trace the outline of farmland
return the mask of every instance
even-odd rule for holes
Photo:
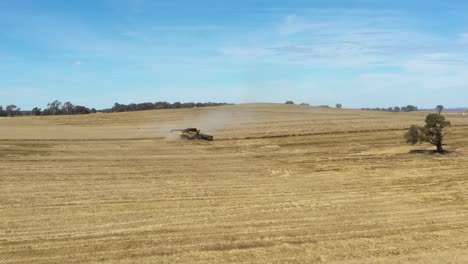
[[[314,263],[468,263],[468,115],[446,114],[453,125],[447,138],[447,149],[454,151],[446,156],[410,150],[433,150],[431,145],[407,146],[402,135],[411,124],[422,124],[427,112],[391,113],[272,104],[248,104],[221,107],[70,116],[0,118],[0,263]],[[180,141],[169,135],[170,128],[197,127],[215,136],[215,141]]]

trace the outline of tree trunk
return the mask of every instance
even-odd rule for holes
[[[436,145],[437,149],[437,152],[440,153],[444,153],[443,146],[442,147],[442,142],[439,141]]]

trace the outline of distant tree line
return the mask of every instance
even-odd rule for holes
[[[408,106],[397,107],[399,106],[384,108],[360,108],[363,110],[382,111],[389,112],[408,112],[417,111],[418,109],[418,107],[411,105],[406,105]]]
[[[140,111],[147,110],[168,109],[188,108],[203,107],[219,106],[226,105],[230,105],[227,103],[213,103],[215,102],[202,103],[198,102],[198,103],[191,102],[185,103],[177,102],[171,103],[162,101],[160,102],[154,102],[156,103],[149,102],[141,103],[137,104],[133,103],[127,105],[123,104],[115,103],[112,108],[108,109],[100,110],[103,112],[123,112]]]
[[[46,108],[42,110],[42,109],[38,107],[34,107],[31,112],[32,115],[38,116],[43,115],[43,116],[50,115],[68,115],[85,114],[96,113],[97,111],[96,109],[92,108],[91,109],[87,107],[79,105],[75,105],[72,103],[68,101],[64,103],[61,102],[57,100],[54,101],[49,103],[48,103]]]
[[[228,103],[216,103],[212,102],[204,103],[197,103],[191,102],[185,103],[177,102],[173,103],[165,102],[157,102],[153,103],[149,102],[136,104],[134,103],[128,105],[124,104],[115,103],[113,107],[108,109],[98,110],[79,105],[75,105],[68,101],[64,103],[57,100],[48,103],[46,108],[42,109],[38,107],[34,107],[31,111],[25,111],[13,104],[6,106],[5,110],[0,104],[0,117],[28,115],[40,116],[53,115],[66,115],[87,114],[101,112],[105,113],[116,112],[120,112],[141,111],[145,110],[168,109],[187,108],[204,107],[228,105]]]
[[[5,110],[0,104],[0,117],[3,117],[10,116],[10,117],[23,115],[23,112],[20,108],[13,104],[6,106]]]
[[[340,109],[344,106],[343,105],[339,103],[334,106],[338,109]],[[316,107],[325,108],[330,108],[330,106],[326,105],[320,105]],[[286,104],[296,104],[291,100],[289,100],[284,103]],[[302,103],[299,105],[304,106],[310,106],[310,104],[306,103]]]

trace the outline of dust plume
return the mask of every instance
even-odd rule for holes
[[[155,131],[152,132],[159,137],[163,137],[167,140],[174,140],[178,139],[178,132],[170,133],[171,129],[182,129],[191,127],[200,129],[202,133],[212,134],[216,134],[224,130],[246,127],[255,119],[255,109],[248,108],[244,109],[229,108],[227,109],[212,108],[210,109],[194,109],[193,112],[188,114],[182,118],[166,122],[159,124]]]

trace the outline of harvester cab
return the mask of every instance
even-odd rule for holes
[[[201,133],[199,132],[201,131],[196,128],[188,128],[184,129],[175,129],[171,130],[171,133],[176,131],[180,132],[180,138],[186,140],[194,140],[201,139],[209,141],[213,141],[213,136]]]

